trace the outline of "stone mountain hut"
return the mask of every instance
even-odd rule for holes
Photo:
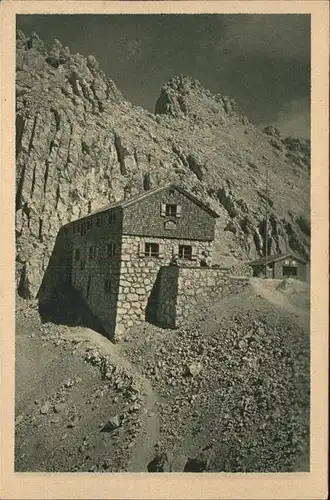
[[[283,254],[279,254],[267,257],[267,277],[276,279],[293,278],[303,281],[308,281],[309,277],[309,264],[305,259],[292,253],[287,253]],[[265,265],[266,257],[261,258],[247,263],[253,268],[253,276],[263,276],[265,272]]]
[[[205,252],[211,258],[215,229],[216,213],[178,185],[170,184],[112,204],[71,223],[66,225],[65,229],[72,255],[71,282],[110,335],[120,336],[122,332],[136,324],[143,322],[149,313],[154,319],[157,315],[157,281],[160,269],[170,264],[174,255],[178,255],[178,261],[188,267],[200,268],[199,262]],[[177,282],[173,290],[174,296],[177,288]]]

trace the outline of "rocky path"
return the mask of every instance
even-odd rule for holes
[[[187,325],[175,331],[164,331],[150,324],[130,332],[120,344],[114,344],[93,330],[79,326],[71,327],[49,323],[41,324],[36,311],[22,305],[16,326],[16,428],[15,471],[20,472],[75,472],[147,472],[165,454],[167,461],[164,472],[196,471],[196,461],[203,464],[202,470],[233,472],[272,472],[309,471],[309,354],[308,315],[305,305],[309,300],[308,290],[298,282],[269,280],[254,284],[246,291],[197,310]],[[185,468],[191,461],[194,468]]]
[[[126,356],[122,349],[121,345],[114,344],[104,337],[87,328],[79,328],[78,335],[85,340],[89,340],[92,344],[100,350],[102,354],[110,356],[111,362],[132,374],[144,397],[144,409],[141,435],[137,439],[136,445],[132,452],[132,457],[128,467],[128,472],[147,471],[147,465],[153,457],[154,451],[154,447],[159,439],[159,419],[156,405],[158,398],[149,380],[139,371],[137,366],[132,364]]]

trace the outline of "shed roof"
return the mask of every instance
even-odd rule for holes
[[[83,220],[95,215],[118,208],[124,208],[136,203],[148,197],[153,194],[160,192],[168,188],[172,188],[177,190],[215,218],[219,218],[218,214],[182,187],[173,183],[169,183],[165,185],[154,189],[149,190],[126,199],[121,200],[110,204],[105,206],[82,217],[70,223],[71,224],[79,220]]]
[[[271,263],[279,261],[288,258],[292,258],[306,264],[308,261],[305,259],[291,252],[286,252],[288,253],[281,253],[273,255],[269,255],[267,258],[267,263]],[[261,258],[253,261],[248,262],[249,265],[254,266],[265,264],[266,258],[265,256]]]

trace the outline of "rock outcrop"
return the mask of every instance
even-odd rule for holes
[[[251,258],[262,254],[265,228],[265,208],[268,201],[270,219],[268,239],[271,251],[291,249],[306,257],[309,253],[310,226],[309,217],[309,142],[290,138],[283,139],[271,129],[261,132],[237,111],[234,100],[219,94],[213,95],[193,79],[181,76],[174,77],[163,87],[154,114],[128,102],[101,70],[95,57],[73,54],[57,40],[49,52],[36,34],[27,39],[22,32],[17,32],[16,83],[16,184],[16,232],[17,250],[16,281],[20,296],[31,298],[36,296],[49,262],[58,230],[62,225],[123,196],[125,186],[134,194],[172,180],[178,182],[219,212],[216,247],[218,262]],[[269,189],[266,201],[266,170],[269,174]]]

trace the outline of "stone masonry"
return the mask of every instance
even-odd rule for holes
[[[161,249],[160,258],[145,257],[142,250],[146,239],[142,237],[128,236],[122,236],[122,255],[119,287],[117,299],[116,336],[118,339],[125,330],[144,321],[148,312],[148,306],[154,314],[155,319],[157,308],[161,306],[162,299],[159,295],[157,279],[161,266],[168,266],[174,254],[178,253],[178,245],[192,245],[193,249],[193,259],[190,261],[184,261],[185,266],[196,266],[198,260],[201,256],[203,251],[208,251],[210,256],[212,252],[212,242],[169,239],[161,238],[148,238],[147,241],[151,243],[158,243]],[[154,303],[151,302],[154,295]]]
[[[160,274],[160,283],[159,306],[157,313],[157,322],[161,325],[174,328],[179,326],[184,320],[188,318],[201,297],[206,297],[212,300],[223,297],[227,295],[241,291],[247,285],[249,280],[248,276],[244,277],[233,277],[231,268],[195,267],[177,267],[171,266],[162,268]]]
[[[132,327],[146,321],[153,322],[157,321],[158,309],[163,308],[163,298],[174,297],[178,291],[175,318],[181,306],[181,288],[175,284],[175,276],[172,280],[173,290],[163,291],[165,284],[169,288],[169,283],[161,283],[161,268],[173,269],[171,265],[174,255],[177,256],[179,267],[186,270],[199,268],[204,253],[211,260],[217,214],[180,186],[169,184],[114,203],[67,225],[62,229],[66,236],[66,246],[71,266],[69,273],[71,284],[79,293],[93,313],[100,321],[107,333],[118,340]]]

